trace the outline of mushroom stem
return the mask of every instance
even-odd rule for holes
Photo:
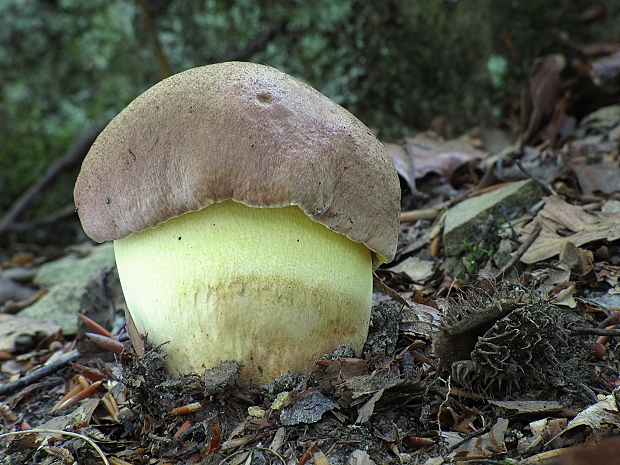
[[[115,241],[115,251],[119,274],[129,310],[139,331],[156,344],[168,343],[162,347],[169,357],[168,366],[173,374],[201,371],[225,360],[236,360],[244,365],[240,380],[240,384],[262,384],[284,373],[311,371],[315,360],[339,345],[349,343],[355,351],[360,351],[367,335],[372,296],[372,256],[367,247],[312,221],[299,207],[257,208],[227,200],[167,221],[155,227]]]

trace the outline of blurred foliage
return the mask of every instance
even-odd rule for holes
[[[380,130],[382,139],[395,139],[416,129],[425,128],[434,116],[446,116],[461,130],[480,123],[489,123],[509,96],[517,94],[525,83],[528,67],[536,56],[566,49],[553,30],[571,31],[571,39],[578,43],[609,38],[620,32],[616,0],[606,0],[609,14],[593,28],[579,17],[591,3],[585,0],[549,0],[542,2],[475,0],[429,0],[424,2],[407,0],[233,0],[148,0],[148,4],[164,52],[174,72],[214,62],[239,59],[269,64],[304,80],[359,116],[365,123]],[[44,171],[47,165],[66,151],[76,136],[112,117],[140,93],[160,79],[160,71],[138,3],[131,0],[3,0],[0,9],[0,212]],[[48,205],[67,203],[67,185],[55,194],[63,199],[46,201]],[[511,37],[515,47],[511,52],[502,36],[502,30]]]

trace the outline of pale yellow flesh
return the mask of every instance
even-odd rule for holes
[[[360,351],[367,335],[371,305],[372,283],[372,254],[363,244],[355,243],[307,217],[298,207],[272,208],[253,208],[231,201],[225,201],[171,220],[155,228],[115,241],[115,251],[119,274],[127,305],[139,331],[155,344],[167,343],[162,349],[167,353],[169,370],[174,374],[202,371],[224,360],[236,360],[244,366],[240,380],[241,384],[261,384],[285,373],[312,371],[314,361],[340,344],[350,343],[355,351]]]

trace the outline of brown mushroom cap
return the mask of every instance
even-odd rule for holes
[[[84,161],[74,191],[75,204],[86,234],[96,241],[116,240],[157,225],[187,212],[199,210],[213,203],[229,199],[254,207],[278,207],[297,205],[312,219],[356,242],[364,243],[369,249],[388,261],[394,257],[398,231],[400,204],[399,180],[385,149],[365,125],[346,110],[301,81],[268,66],[241,62],[228,62],[191,69],[168,78],[147,90],[111,121],[94,143]]]

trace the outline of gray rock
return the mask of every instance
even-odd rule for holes
[[[29,318],[42,321],[50,321],[55,322],[60,325],[65,336],[75,335],[78,330],[78,319],[77,314],[80,310],[80,303],[86,287],[86,282],[82,281],[76,282],[66,282],[58,284],[50,288],[49,292],[36,302],[19,313],[19,317]]]
[[[445,218],[443,238],[445,252],[447,256],[457,255],[465,249],[465,244],[476,244],[480,238],[480,226],[486,222],[489,216],[494,216],[499,219],[503,218],[501,203],[504,207],[509,217],[514,218],[539,201],[542,196],[542,189],[534,180],[528,179],[510,185],[485,194],[462,201],[449,210]]]
[[[37,286],[48,287],[64,282],[82,282],[87,281],[103,268],[108,270],[113,268],[115,265],[114,251],[112,242],[108,242],[92,248],[92,253],[85,257],[81,258],[74,256],[70,256],[41,265],[33,281]]]
[[[49,288],[49,292],[35,303],[20,312],[18,316],[45,321],[54,321],[60,325],[64,335],[69,336],[77,334],[79,328],[77,313],[83,313],[105,326],[110,326],[110,322],[113,318],[114,306],[107,304],[105,292],[106,288],[106,277],[115,265],[113,243],[106,243],[101,245],[93,247],[90,255],[82,258],[71,256],[42,265],[33,280],[37,285]],[[95,312],[100,306],[104,311]]]

